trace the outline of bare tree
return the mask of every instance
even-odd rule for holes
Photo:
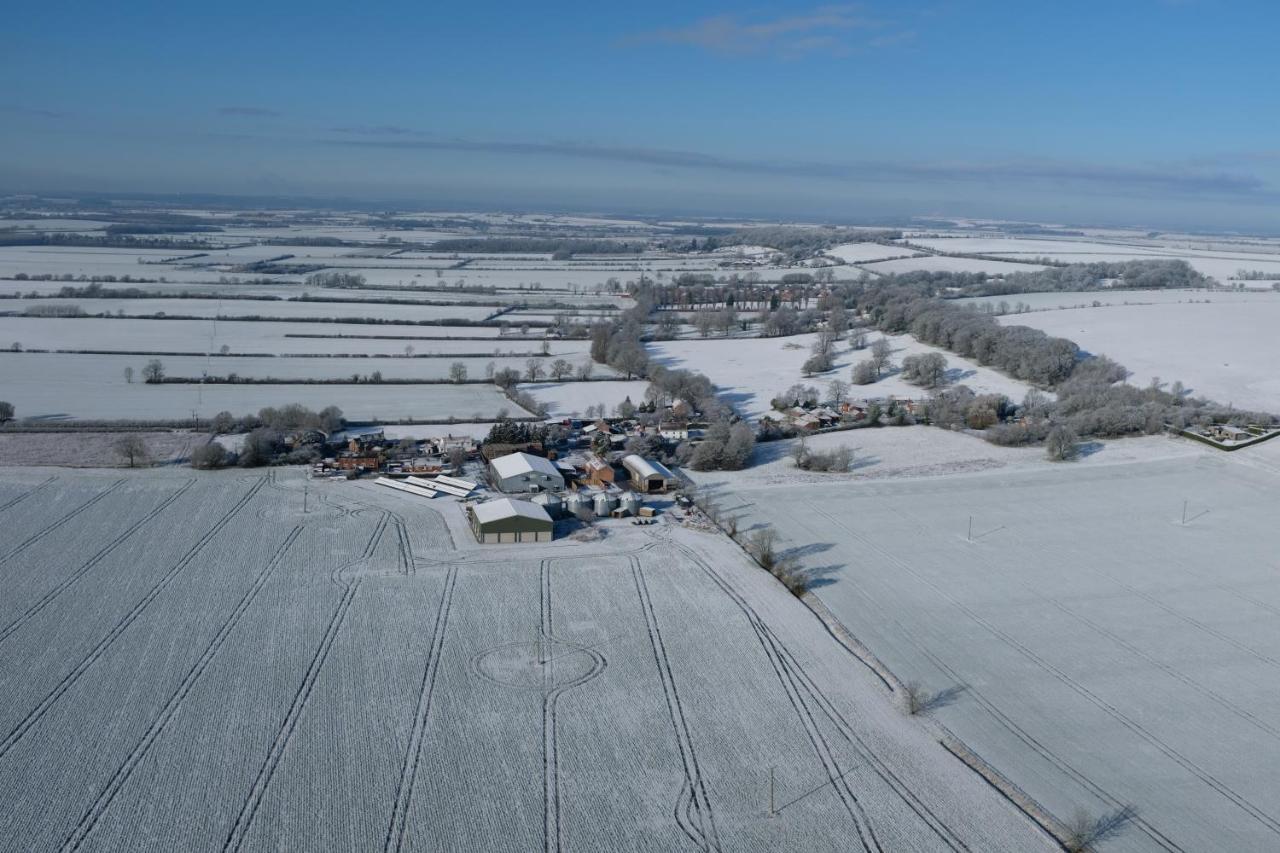
[[[525,362],[527,380],[531,382],[535,382],[544,374],[544,369],[540,359],[536,358],[530,358]]]
[[[467,377],[467,368],[464,362],[456,361],[451,364],[449,371],[449,377],[452,382],[456,383],[460,383],[465,381]]]
[[[850,389],[849,383],[839,379],[833,379],[828,385],[828,394],[834,406],[838,407],[849,397]]]
[[[1051,461],[1064,461],[1074,458],[1078,453],[1078,446],[1079,438],[1074,431],[1064,425],[1058,425],[1051,428],[1045,440],[1046,454]]]
[[[15,410],[13,404],[6,401],[0,401],[0,423],[14,418]]]
[[[146,383],[158,383],[163,381],[165,374],[165,369],[163,363],[157,359],[152,359],[143,367],[142,374]]]
[[[114,444],[115,451],[126,460],[129,467],[135,467],[139,464],[146,461],[149,455],[148,449],[145,442],[140,435],[130,434],[121,437]]]
[[[590,378],[593,372],[594,366],[593,362],[589,360],[580,363],[577,369],[577,377],[581,380],[586,380]]]
[[[878,379],[889,365],[892,352],[891,346],[887,338],[881,337],[872,344],[870,350],[870,359]]]
[[[559,358],[554,361],[550,368],[550,373],[553,379],[557,381],[562,381],[570,376],[573,372],[573,365],[563,358]]]
[[[123,371],[124,377],[127,383],[132,383],[134,375],[134,369],[130,366],[126,366]]]

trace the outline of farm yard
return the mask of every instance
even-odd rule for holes
[[[0,560],[0,790],[8,792],[0,820],[0,850],[394,850],[809,849],[1033,851],[1054,849],[1032,823],[939,745],[926,727],[894,708],[883,685],[830,638],[804,607],[723,538],[678,527],[612,528],[606,545],[565,542],[530,548],[474,545],[455,504],[431,504],[366,484],[309,485],[296,475],[17,471],[0,480],[0,510],[9,537]]]
[[[905,479],[875,479],[876,465],[822,482],[776,463],[774,477],[760,470],[698,474],[696,479],[741,526],[772,524],[784,546],[800,549],[821,576],[815,595],[894,673],[948,699],[930,713],[1043,807],[1058,815],[1127,816],[1105,850],[1262,850],[1276,847],[1280,821],[1272,793],[1280,745],[1274,650],[1280,639],[1280,586],[1273,570],[1280,447],[1262,444],[1246,456],[1185,447],[1172,455],[1130,443],[1183,444],[1167,439],[1130,439],[1108,444],[1077,465],[1017,464],[984,470],[907,468]],[[857,432],[825,439],[863,440]]]

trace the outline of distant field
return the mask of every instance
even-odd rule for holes
[[[797,383],[816,386],[825,396],[828,383],[835,378],[849,382],[853,365],[867,358],[868,351],[853,351],[844,340],[838,345],[832,371],[806,378],[801,370],[816,336],[811,334],[780,338],[718,339],[685,339],[655,342],[648,345],[650,356],[655,362],[668,367],[691,369],[705,373],[745,417],[756,418],[769,413],[771,398]],[[987,368],[921,343],[908,335],[889,336],[893,348],[892,362],[899,367],[904,356],[929,352],[942,352],[948,361],[950,381],[954,384],[965,384],[978,393],[1001,393],[1019,402],[1031,386]],[[872,385],[851,386],[850,395],[856,398],[895,397],[919,399],[928,396],[928,390],[904,382],[894,370]],[[873,332],[868,339],[869,344],[881,335]]]
[[[644,394],[649,384],[647,380],[559,383],[554,382],[526,383],[520,385],[521,390],[530,392],[541,402],[547,405],[550,417],[581,416],[589,406],[604,405],[608,414],[612,415],[616,406],[628,398],[637,406],[644,401]]]
[[[851,243],[839,245],[827,250],[826,254],[842,259],[850,263],[857,263],[880,260],[908,255],[918,256],[922,254],[905,247],[890,246],[874,243]]]
[[[911,242],[945,252],[1024,257],[1043,257],[1070,263],[1110,262],[1127,260],[1164,259],[1183,260],[1199,271],[1225,284],[1234,279],[1240,269],[1262,271],[1280,278],[1280,241],[1259,245],[1234,245],[1203,240],[1167,239],[1140,242],[1135,237],[1094,241],[1043,239],[1016,237],[951,237],[947,238],[913,238]]]
[[[542,341],[503,337],[499,327],[399,326],[281,322],[80,318],[76,319],[0,317],[0,348],[9,348],[14,341],[28,348],[166,351],[195,353],[218,352],[224,344],[234,353],[402,353],[407,345],[419,352],[527,351],[540,348]],[[574,342],[565,349],[579,350],[582,342]],[[551,341],[552,352],[557,352],[555,341]]]
[[[15,406],[19,417],[58,420],[134,419],[167,420],[192,418],[192,412],[205,419],[225,410],[237,415],[253,413],[264,407],[298,402],[316,410],[337,404],[350,420],[442,419],[491,420],[503,408],[515,415],[527,415],[491,385],[258,385],[236,384],[208,385],[174,384],[149,385],[136,378],[133,383],[125,383],[122,363],[89,356],[33,355],[24,357],[0,354],[0,396]],[[348,372],[376,370],[380,361],[362,360]],[[139,375],[145,358],[130,361]]]
[[[846,477],[785,477],[781,461],[775,478],[760,479],[759,471],[697,475],[744,524],[772,524],[790,545],[806,547],[828,574],[817,596],[896,674],[934,691],[957,690],[956,697],[933,714],[1037,802],[1059,815],[1081,810],[1099,817],[1131,804],[1137,816],[1102,850],[1273,850],[1280,841],[1280,809],[1272,795],[1280,752],[1280,705],[1275,701],[1280,602],[1272,530],[1280,468],[1280,445],[1264,445],[1240,455],[1193,448],[1191,457],[1115,465],[1041,463],[1037,469],[857,484]],[[1099,458],[1128,447],[1126,440],[1107,443]],[[976,454],[1000,457],[1000,448]]]
[[[666,525],[655,531],[608,523],[605,543],[476,547],[451,501],[426,502],[363,483],[309,484],[297,474],[7,472],[0,482],[0,506],[10,538],[0,558],[0,792],[0,851],[183,850],[517,851],[858,849],[929,851],[1047,851],[1054,849],[1030,822],[939,745],[933,732],[894,708],[882,684],[834,642],[810,613],[723,537]],[[778,814],[769,816],[770,768]]]
[[[483,321],[497,310],[491,307],[382,304],[359,302],[332,302],[236,299],[223,301],[207,299],[148,298],[128,299],[56,298],[31,300],[21,299],[0,299],[0,311],[23,312],[30,308],[41,309],[76,306],[89,315],[122,312],[128,315],[146,315],[162,313],[171,315],[213,318],[218,317],[256,316],[287,319],[298,318],[371,318],[389,322],[415,323],[421,321],[435,322],[448,320]]]
[[[965,258],[956,258],[937,256],[920,256],[920,257],[886,261],[861,265],[866,269],[883,274],[900,273],[915,271],[962,272],[1000,274],[1034,271],[1045,268],[1035,264],[1004,262],[1006,261]]]
[[[1280,379],[1274,366],[1280,362],[1280,337],[1273,332],[1280,320],[1280,294],[1197,294],[1184,296],[1197,302],[1141,304],[1035,312],[1000,318],[1002,323],[1031,326],[1072,340],[1089,352],[1107,354],[1133,371],[1131,382],[1142,386],[1156,376],[1165,382],[1180,381],[1193,393],[1240,407],[1280,411]],[[1065,299],[1069,305],[1078,295]]]

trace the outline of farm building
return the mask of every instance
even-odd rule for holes
[[[630,475],[631,484],[633,489],[645,493],[665,492],[669,488],[677,484],[677,479],[672,472],[660,463],[646,459],[636,454],[629,454],[622,459],[622,463]]]
[[[504,498],[484,503],[472,505],[467,508],[468,519],[478,541],[485,544],[532,542],[547,542],[552,540],[554,523],[544,508],[531,502]]]
[[[514,493],[547,490],[562,490],[565,485],[564,477],[554,463],[544,458],[521,452],[517,452],[492,459],[489,464],[492,486],[504,492]]]

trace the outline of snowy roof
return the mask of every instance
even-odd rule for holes
[[[518,452],[495,458],[490,464],[501,479],[528,473],[540,473],[552,476],[559,477],[560,473],[553,463],[544,458],[521,452]]]
[[[504,498],[472,506],[472,511],[479,523],[487,523],[509,518],[520,517],[551,523],[552,519],[542,507],[536,504],[526,501]]]
[[[643,478],[656,477],[661,477],[665,479],[675,479],[674,475],[664,466],[658,462],[648,460],[636,454],[631,454],[623,458],[624,465]]]

